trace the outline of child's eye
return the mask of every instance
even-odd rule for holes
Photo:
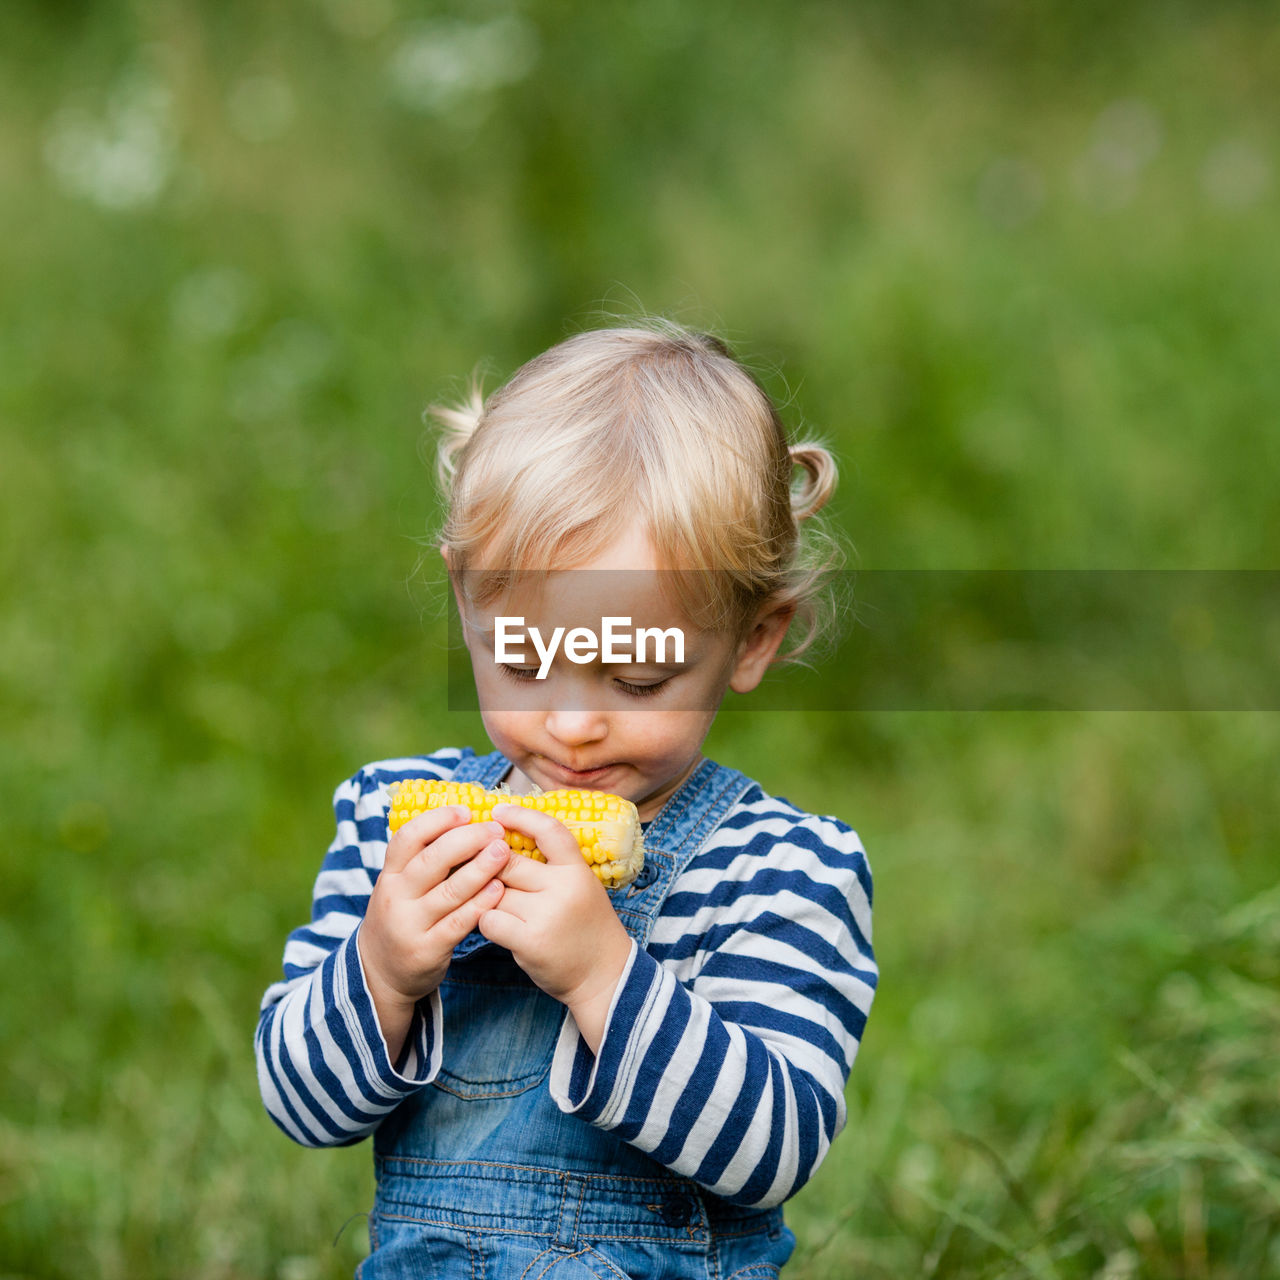
[[[629,696],[638,697],[647,697],[656,695],[670,682],[670,676],[650,684],[639,684],[618,679],[614,681],[616,686]]]
[[[524,682],[537,679],[538,667],[521,667],[500,663],[497,668],[508,678],[518,682]]]

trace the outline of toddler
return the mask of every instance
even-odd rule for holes
[[[337,832],[315,882],[311,921],[287,939],[283,979],[265,993],[255,1046],[266,1109],[287,1135],[307,1146],[347,1145],[374,1133],[377,1189],[362,1277],[693,1277],[730,1280],[776,1276],[795,1244],[779,1207],[812,1176],[845,1121],[844,1090],[875,989],[869,869],[856,833],[835,818],[809,815],[699,752],[725,692],[755,689],[791,629],[794,653],[813,628],[819,576],[804,557],[799,525],[825,503],[836,481],[832,458],[819,445],[790,446],[775,409],[756,381],[716,339],[659,322],[578,334],[530,362],[487,401],[444,412],[439,471],[450,502],[441,537],[492,752],[453,748],[368,765],[335,792]],[[455,807],[428,811],[388,836],[389,786],[413,776],[504,785],[516,793],[568,788],[613,792],[635,802],[645,829],[645,867],[632,885],[608,891],[592,873],[567,829],[547,812],[500,804],[484,823]],[[573,646],[573,627],[599,630],[607,618],[664,633],[670,644],[621,652]],[[542,653],[510,643],[512,619],[566,643]],[[535,839],[545,863],[511,852],[507,830]]]

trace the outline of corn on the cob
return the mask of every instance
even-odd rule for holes
[[[390,786],[389,830],[393,832],[420,813],[445,806],[460,805],[470,809],[473,822],[491,821],[494,805],[511,804],[542,811],[562,822],[576,838],[585,861],[607,889],[617,889],[632,883],[643,864],[643,840],[637,809],[631,801],[600,791],[560,790],[530,795],[485,790],[480,784],[415,778]],[[542,862],[546,859],[531,837],[509,829],[505,840],[513,850]]]

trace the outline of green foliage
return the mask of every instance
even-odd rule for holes
[[[479,361],[495,379],[597,314],[649,309],[720,329],[755,364],[797,428],[823,435],[844,463],[833,516],[866,568],[1273,568],[1280,413],[1276,30],[1264,5],[930,5],[529,3],[39,4],[10,4],[0,64],[0,681],[5,1079],[0,1088],[0,1265],[13,1277],[338,1277],[363,1254],[369,1150],[299,1151],[273,1130],[258,1102],[250,1042],[257,1007],[330,837],[329,790],[366,759],[483,738],[477,717],[446,710],[441,590],[424,538],[438,520],[421,408],[457,394]],[[792,1202],[797,1277],[1255,1277],[1280,1271],[1276,843],[1278,722],[1268,714],[751,714],[722,714],[708,749],[804,806],[837,786],[873,857],[883,984],[849,1091],[849,1123],[814,1182]]]

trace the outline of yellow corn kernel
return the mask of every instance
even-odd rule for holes
[[[456,804],[470,809],[473,822],[491,820],[494,805],[511,804],[545,812],[561,821],[574,836],[588,864],[607,889],[623,888],[634,880],[643,865],[644,852],[640,821],[634,803],[607,793],[562,790],[522,796],[500,790],[490,791],[475,783],[415,778],[390,785],[388,823],[392,833],[423,812]],[[538,861],[546,861],[532,837],[508,830],[505,840],[512,849]]]

